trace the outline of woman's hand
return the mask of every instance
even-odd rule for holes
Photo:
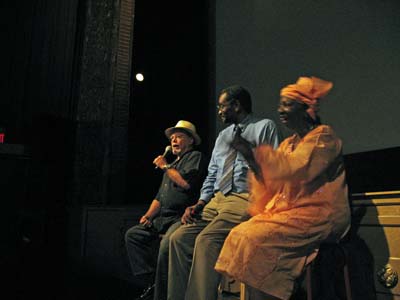
[[[237,130],[231,145],[234,149],[241,153],[246,160],[250,168],[254,173],[258,181],[263,182],[263,178],[262,173],[260,167],[257,163],[254,156],[253,149],[254,146],[248,141],[241,136],[241,131]]]
[[[230,146],[239,152],[246,158],[253,155],[252,150],[252,144],[245,139],[241,136],[239,131],[236,131],[236,133],[233,140]]]

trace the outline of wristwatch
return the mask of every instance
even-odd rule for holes
[[[166,171],[167,170],[172,168],[172,165],[170,164],[166,164],[166,165],[162,167],[162,170]]]

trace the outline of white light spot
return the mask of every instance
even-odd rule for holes
[[[136,80],[141,82],[142,80],[143,82],[144,78],[143,74],[139,73],[137,73],[136,76]]]

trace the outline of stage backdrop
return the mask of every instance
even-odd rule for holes
[[[276,111],[280,88],[296,81],[299,76],[316,76],[334,81],[334,88],[321,105],[322,122],[331,124],[344,141],[346,154],[400,146],[399,130],[400,126],[400,102],[399,99],[400,90],[400,0],[351,0],[347,1],[311,0],[298,1],[280,0],[217,0],[216,8],[216,92],[228,85],[238,83],[248,88],[254,98],[254,109],[257,115],[265,116],[278,120]]]

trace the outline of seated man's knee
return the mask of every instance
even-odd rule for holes
[[[125,240],[126,244],[130,239],[131,241],[133,234],[134,236],[134,232],[133,228],[129,228],[125,233]]]
[[[159,251],[160,254],[164,254],[164,253],[168,254],[169,250],[170,237],[166,236],[164,236],[161,240],[160,244]]]
[[[137,241],[138,242],[143,240],[143,236],[140,233],[140,231],[137,226],[134,226],[130,228],[125,232],[125,241],[126,243],[130,241],[133,242]]]
[[[181,230],[178,229],[169,236],[169,245],[173,245],[177,243],[181,238],[182,237],[182,233]]]
[[[169,246],[172,247],[179,247],[179,245],[188,243],[187,242],[186,239],[186,233],[184,225],[172,233],[169,237]]]
[[[205,237],[204,235],[200,234],[196,237],[195,246],[196,244],[196,249],[206,249],[211,244],[210,240]]]

